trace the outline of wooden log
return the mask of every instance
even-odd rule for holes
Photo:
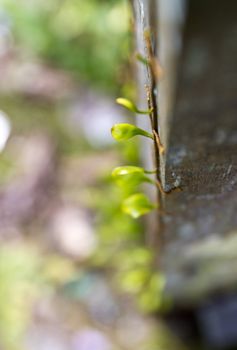
[[[202,298],[203,294],[223,286],[224,280],[235,283],[237,275],[232,272],[228,279],[228,274],[222,272],[217,262],[225,264],[232,253],[226,251],[228,246],[231,250],[236,241],[237,217],[236,213],[237,205],[237,137],[236,99],[237,85],[237,52],[235,41],[237,32],[236,19],[237,2],[231,0],[227,2],[217,1],[191,0],[189,4],[182,36],[182,48],[179,61],[175,95],[170,117],[163,121],[166,126],[166,135],[162,136],[167,148],[167,155],[163,161],[163,185],[179,183],[184,191],[165,197],[164,202],[165,210],[172,213],[163,219],[163,234],[165,238],[164,267],[167,273],[175,274],[175,289],[171,280],[168,286],[177,300],[191,301],[198,298]],[[225,258],[221,258],[225,246]],[[191,273],[190,269],[194,269],[196,273]],[[182,282],[187,277],[187,284]],[[171,257],[176,256],[175,263]],[[162,94],[160,100],[162,106]],[[161,112],[160,118],[164,117]]]
[[[159,58],[163,70],[163,74],[153,92],[157,96],[159,132],[166,151],[160,159],[160,170],[163,187],[167,189],[178,185],[182,187],[182,191],[162,196],[162,205],[166,215],[160,215],[160,225],[158,234],[162,236],[164,242],[161,252],[161,268],[167,279],[166,293],[171,297],[177,310],[192,310],[195,321],[206,340],[214,346],[226,347],[237,343],[237,325],[233,326],[237,318],[237,308],[232,306],[236,304],[235,296],[237,277],[237,121],[236,113],[237,109],[236,99],[237,85],[237,48],[236,44],[237,32],[237,2],[233,0],[226,1],[220,0],[156,0],[151,1],[134,0],[134,6],[139,28],[138,39],[140,47],[145,47],[144,38],[141,34],[147,27],[152,34],[154,55]],[[149,79],[149,74],[143,70],[142,89],[145,82],[154,90]],[[232,328],[232,333],[226,330]]]

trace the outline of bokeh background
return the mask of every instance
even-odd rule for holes
[[[122,0],[1,0],[0,9],[0,195],[0,350],[127,350],[137,348],[141,350],[167,349],[168,338],[165,330],[152,315],[160,302],[153,287],[155,276],[151,273],[152,255],[145,245],[144,229],[141,221],[134,221],[120,211],[120,203],[126,191],[116,187],[110,177],[111,169],[121,164],[137,164],[139,159],[139,145],[134,141],[118,145],[113,142],[110,133],[111,126],[117,121],[128,120],[132,117],[116,106],[115,99],[118,95],[134,98],[136,93],[133,66],[133,22],[129,2]]]

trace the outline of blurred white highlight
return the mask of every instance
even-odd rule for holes
[[[0,152],[4,150],[7,141],[9,137],[11,130],[11,124],[7,116],[4,112],[0,111]]]

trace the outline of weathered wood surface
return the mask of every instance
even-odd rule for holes
[[[133,0],[138,28],[137,32],[138,50],[142,53],[147,53],[142,33],[148,27],[154,35],[154,50],[159,58],[164,74],[157,87],[158,97],[160,134],[166,149],[166,154],[161,160],[161,170],[163,186],[168,187],[179,183],[184,191],[163,197],[163,207],[168,214],[160,217],[160,233],[164,239],[164,246],[162,250],[162,268],[167,276],[167,293],[180,305],[197,304],[213,292],[227,291],[236,287],[237,279],[237,110],[236,94],[237,90],[237,1],[233,0],[224,1],[220,0],[163,0],[157,1]],[[144,83],[150,83],[145,68],[140,68],[141,94],[144,89]]]
[[[236,297],[237,275],[237,122],[236,114],[237,70],[237,2],[233,0],[226,1],[218,0],[134,0],[134,5],[137,23],[137,39],[139,52],[146,56],[147,51],[143,33],[147,29],[152,33],[154,53],[158,57],[163,69],[162,79],[153,88],[148,69],[140,68],[140,96],[146,104],[144,84],[154,89],[159,110],[159,132],[167,153],[160,159],[160,172],[163,185],[166,189],[173,185],[180,185],[184,190],[162,198],[163,209],[168,214],[159,216],[159,226],[155,234],[162,236],[163,246],[156,249],[160,252],[159,266],[165,274],[167,279],[166,292],[174,302],[174,308],[168,317],[174,321],[176,329],[190,338],[197,336],[208,344],[207,349],[224,349],[237,344],[237,302]],[[147,144],[144,150],[146,161],[149,150]],[[143,127],[149,127],[143,122]]]
[[[225,287],[231,283],[235,284],[237,276],[237,246],[236,242],[237,214],[237,120],[236,115],[237,107],[236,103],[237,81],[237,49],[235,41],[237,34],[237,25],[236,21],[237,5],[236,1],[195,1],[190,1],[182,37],[182,50],[180,60],[175,97],[170,124],[167,129],[169,133],[168,153],[165,165],[165,182],[171,183],[178,179],[184,192],[165,198],[165,207],[172,215],[164,221],[164,229],[163,233],[166,238],[166,247],[164,257],[164,266],[169,275],[168,289],[179,299],[186,303],[188,299],[201,298],[203,294]],[[173,260],[175,255],[175,265]]]

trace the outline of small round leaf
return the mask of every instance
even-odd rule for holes
[[[112,175],[118,185],[123,186],[130,186],[128,187],[136,186],[142,183],[147,182],[151,183],[153,181],[148,177],[146,176],[143,168],[132,166],[121,166],[123,167],[118,167],[113,170]]]
[[[152,109],[146,110],[140,110],[133,102],[128,99],[120,97],[122,98],[116,98],[116,102],[124,107],[134,113],[141,114],[150,114],[152,111]]]
[[[118,141],[123,141],[128,140],[133,137],[137,135],[140,135],[153,139],[153,135],[150,133],[144,130],[139,128],[134,125],[126,123],[119,123],[121,124],[116,124],[112,127],[111,132],[114,139]]]
[[[144,174],[145,172],[145,170],[143,168],[135,166],[120,166],[115,168],[112,173],[112,176],[115,177],[131,174],[137,173],[141,173]]]
[[[141,193],[137,193],[127,198],[123,203],[122,208],[123,212],[124,212],[130,215],[134,218],[137,218],[147,213],[156,208],[156,204],[151,203],[148,197]]]
[[[117,97],[116,102],[119,104],[131,111],[135,113],[137,113],[138,109],[134,103],[128,99],[124,98],[118,98]]]

